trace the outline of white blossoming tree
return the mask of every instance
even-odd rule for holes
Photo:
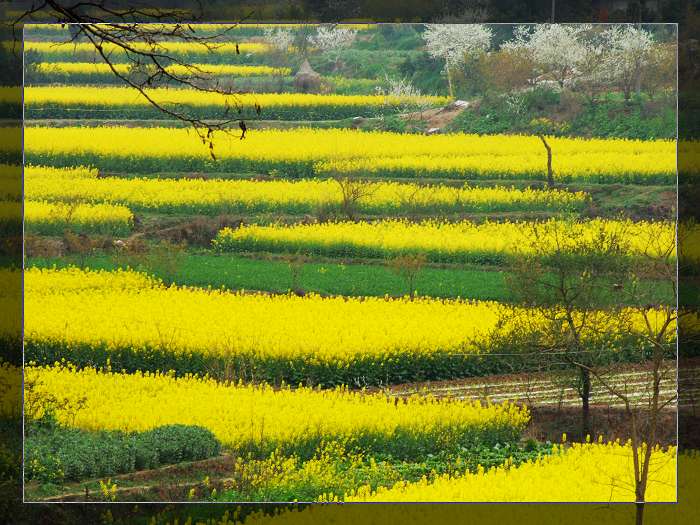
[[[423,34],[423,38],[426,44],[426,49],[431,56],[445,61],[445,69],[447,76],[450,96],[454,95],[451,71],[468,60],[476,59],[489,50],[491,46],[492,30],[487,26],[480,24],[426,24],[426,29]]]
[[[632,92],[639,83],[643,68],[651,61],[654,44],[653,36],[646,30],[629,25],[614,26],[605,31],[605,36],[608,52],[605,64],[623,93],[626,101],[630,99]]]
[[[325,53],[334,58],[335,64],[336,70],[339,65],[340,51],[351,46],[355,40],[357,35],[357,31],[344,28],[339,26],[327,25],[323,25],[318,27],[315,33],[307,37],[308,44],[319,51]]]
[[[289,30],[281,28],[266,28],[263,37],[266,42],[277,51],[286,52],[288,51],[294,40],[294,34]]]
[[[319,26],[315,34],[309,36],[309,42],[315,47],[324,52],[335,51],[351,46],[357,36],[357,31],[344,28],[337,26]]]
[[[587,41],[586,37],[593,28],[588,24],[540,24],[542,25],[516,26],[514,33],[514,38],[502,45],[503,49],[523,51],[527,53],[536,65],[541,75],[549,77],[563,87],[565,83],[580,74],[580,67],[588,56]]]
[[[577,65],[575,82],[572,87],[583,94],[589,104],[595,104],[600,93],[609,89],[613,82],[613,77],[607,63],[610,51],[603,33],[597,32],[590,37],[586,42],[584,48],[584,52],[581,59]]]

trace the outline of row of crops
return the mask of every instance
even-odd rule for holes
[[[240,141],[237,133],[214,135],[214,159],[191,130],[167,128],[107,127],[30,127],[25,130],[25,158],[31,164],[62,167],[91,166],[105,171],[126,173],[205,172],[224,177],[242,173],[274,173],[286,178],[344,176],[415,178],[534,180],[546,179],[546,155],[538,138],[533,136],[480,136],[460,134],[429,136],[384,132],[369,132],[299,128],[284,130],[258,130]],[[603,183],[675,184],[675,143],[671,141],[645,141],[551,138],[554,171],[558,182]]]
[[[488,222],[480,224],[469,222],[441,222],[437,221],[411,222],[399,220],[388,220],[374,223],[341,222],[317,224],[300,224],[289,226],[268,226],[254,225],[222,229],[214,241],[214,246],[221,251],[303,252],[318,255],[341,257],[357,256],[371,258],[383,258],[405,254],[423,253],[429,261],[448,263],[478,263],[505,264],[511,257],[526,254],[533,248],[527,244],[529,224],[521,222]],[[541,224],[539,234],[547,230],[549,237],[540,240],[537,247],[545,253],[543,246],[546,242],[552,252],[560,246],[556,235],[565,230],[570,234],[591,237],[602,230],[625,232],[629,246],[627,255],[634,257],[644,254],[654,257],[661,255],[662,246],[672,245],[675,231],[670,223],[608,221],[596,219],[582,223],[562,223],[555,219]]]
[[[203,119],[218,119],[222,114],[243,118],[258,118],[272,120],[327,120],[349,118],[360,116],[369,117],[402,111],[412,111],[443,106],[448,102],[448,98],[429,96],[367,95],[326,95],[295,93],[225,94],[183,89],[154,88],[144,91],[151,99],[163,107],[183,111]],[[71,86],[65,87],[43,86],[39,87],[27,87],[24,92],[25,114],[27,118],[118,118],[126,116],[133,119],[162,118],[163,114],[141,95],[129,88],[119,87],[104,87],[92,90]],[[0,96],[0,104],[11,104],[14,94],[6,90]]]
[[[343,203],[342,181],[314,179],[296,181],[284,180],[239,180],[203,179],[98,177],[97,169],[62,169],[28,166],[25,170],[25,199],[89,203],[104,202],[126,206],[133,210],[173,214],[193,214],[258,213],[275,212],[293,215],[311,213],[320,207],[340,207]],[[508,187],[471,187],[467,185],[452,186],[380,181],[361,183],[362,198],[356,204],[361,214],[374,215],[417,213],[458,213],[500,211],[578,211],[587,203],[588,197],[584,192],[546,191]]]
[[[489,335],[498,323],[500,304],[459,300],[358,298],[282,295],[223,291],[181,287],[168,287],[129,271],[95,272],[73,269],[60,270],[28,269],[25,278],[25,359],[47,365],[64,359],[83,366],[110,366],[130,371],[174,370],[179,376],[193,373],[270,382],[275,384],[346,385],[361,379],[366,386],[507,372],[517,365],[515,359],[501,357],[502,352],[517,352],[518,348],[494,348],[495,356],[488,355]],[[600,342],[600,333],[583,334],[592,346]],[[638,317],[632,330],[643,333],[644,321]],[[615,326],[615,316],[609,318],[611,328]],[[501,332],[518,328],[503,326]],[[617,359],[626,357],[622,350]]]

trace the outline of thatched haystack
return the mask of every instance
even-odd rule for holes
[[[316,93],[320,91],[322,79],[320,75],[312,69],[312,68],[307,58],[301,65],[294,78],[294,84],[297,92],[306,93]]]

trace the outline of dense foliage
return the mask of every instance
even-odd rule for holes
[[[56,483],[111,476],[137,470],[150,469],[170,464],[205,459],[219,454],[220,444],[210,431],[199,426],[178,424],[166,425],[142,432],[125,432],[117,430],[96,430],[88,431],[47,422],[46,418],[38,423],[29,423],[24,444],[25,454],[25,476],[27,480],[35,480],[46,483]]]

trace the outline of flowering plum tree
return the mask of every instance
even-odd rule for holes
[[[489,50],[491,45],[492,31],[489,27],[481,24],[427,24],[423,35],[428,53],[433,57],[444,60],[450,94],[453,97],[453,90],[451,70],[469,59],[476,59]]]
[[[616,82],[622,90],[626,101],[630,99],[631,93],[639,83],[643,68],[651,61],[652,53],[654,46],[654,40],[651,34],[646,30],[629,25],[616,25],[605,31],[606,44],[608,48],[606,63],[608,69]]]
[[[503,44],[502,48],[513,51],[517,50],[526,52],[532,59],[542,75],[549,76],[562,87],[570,79],[579,73],[579,68],[586,58],[587,54],[587,43],[585,37],[593,28],[588,24],[542,24],[533,26],[524,25],[515,27],[513,39]]]

